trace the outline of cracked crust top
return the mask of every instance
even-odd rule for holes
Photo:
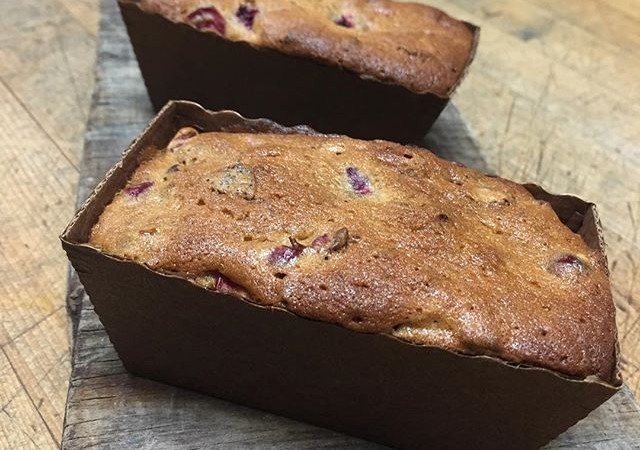
[[[180,131],[166,149],[156,150],[136,171],[127,185],[108,205],[91,232],[90,243],[108,254],[146,264],[152,269],[179,274],[205,287],[245,298],[257,304],[283,308],[300,316],[335,323],[357,331],[385,333],[418,345],[430,345],[468,354],[496,356],[508,362],[548,368],[575,377],[596,376],[605,381],[613,382],[616,336],[613,306],[604,256],[562,224],[548,203],[534,199],[524,187],[441,160],[427,151],[383,141],[362,141],[339,136],[212,133],[201,134],[189,128]]]
[[[214,33],[234,41],[243,41],[257,47],[267,48],[295,56],[311,58],[327,64],[341,66],[364,77],[399,85],[418,93],[430,92],[443,97],[448,96],[461,78],[473,55],[475,40],[474,26],[454,19],[437,9],[417,3],[403,3],[386,0],[178,0],[134,0],[144,11],[159,14],[174,22],[188,24],[204,32]]]

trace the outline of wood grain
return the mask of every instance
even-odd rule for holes
[[[357,439],[173,387],[132,376],[124,369],[87,297],[78,284],[72,292],[80,314],[62,445],[63,450],[77,450],[89,447],[108,448],[131,448],[146,446],[161,449],[210,448],[214,447],[276,449],[323,448],[364,449],[383,448]],[[120,157],[120,152],[153,115],[137,70],[114,4],[106,0],[102,3],[103,13],[98,69],[99,77],[90,118],[80,181],[79,199],[84,199],[100,176]],[[587,447],[597,449],[633,449],[640,440],[640,408],[626,388],[587,418],[545,448],[550,449]],[[438,149],[442,157],[457,159],[475,168],[488,169],[482,151],[474,142],[455,108],[450,107],[445,112],[425,143]]]
[[[638,110],[639,86],[640,0],[430,0],[452,14],[472,20],[483,27],[479,56],[454,101],[478,142],[488,168],[509,177],[540,182],[555,192],[573,192],[600,204],[605,226],[622,343],[624,376],[637,395],[640,391],[640,285],[638,281],[638,224],[640,220],[640,197],[637,180],[640,169]],[[55,448],[60,438],[69,364],[67,330],[64,308],[66,262],[55,238],[72,215],[83,133],[93,81],[99,0],[23,0],[0,2],[0,119],[1,169],[5,188],[0,199],[0,272],[3,276],[0,296],[0,449]]]
[[[78,176],[77,170],[92,86],[98,11],[96,0],[26,0],[19,2],[0,2],[0,152],[0,175],[4,185],[0,199],[0,273],[2,277],[0,288],[0,448],[13,449],[58,448],[60,443],[70,362],[64,294],[66,290],[66,260],[56,238],[73,212],[73,198]]]

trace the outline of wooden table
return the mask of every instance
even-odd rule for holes
[[[480,52],[469,76],[455,100],[479,142],[491,169],[507,177],[538,182],[555,192],[574,192],[599,204],[607,236],[623,354],[623,369],[628,384],[638,393],[640,389],[640,287],[635,285],[640,197],[636,180],[640,180],[640,106],[640,57],[633,55],[640,42],[640,1],[544,0],[496,1],[442,0],[433,2],[455,15],[483,26]],[[69,344],[64,300],[66,263],[56,238],[73,213],[83,129],[91,93],[97,18],[97,0],[27,0],[0,4],[0,135],[4,189],[0,202],[0,227],[3,282],[0,303],[0,449],[55,448],[59,446],[69,370]]]

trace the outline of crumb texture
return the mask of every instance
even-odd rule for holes
[[[155,270],[178,274],[212,290],[240,296],[258,304],[282,308],[301,316],[334,323],[356,331],[388,334],[411,343],[436,346],[468,354],[495,356],[512,363],[543,367],[576,377],[596,376],[610,382],[615,362],[615,320],[604,257],[561,223],[549,204],[535,199],[522,186],[449,163],[424,150],[383,141],[362,141],[344,137],[264,134],[203,133],[189,128],[180,131],[166,149],[155,150],[106,208],[93,229],[89,243],[109,254],[145,264]]]
[[[272,49],[291,55],[314,59],[330,65],[337,65],[363,76],[402,86],[415,92],[429,92],[446,97],[456,86],[472,56],[474,41],[474,33],[468,24],[454,19],[437,9],[422,4],[393,2],[389,0],[256,0],[252,1],[224,0],[207,1],[199,0],[137,0],[143,11],[159,14],[174,22],[187,24],[204,32],[213,33],[229,40],[246,42],[256,47]]]

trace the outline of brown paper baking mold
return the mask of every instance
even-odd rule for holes
[[[87,244],[89,233],[106,205],[125,184],[144,157],[147,146],[164,147],[179,128],[191,125],[203,131],[315,133],[308,127],[286,128],[267,120],[248,120],[231,111],[212,113],[191,102],[170,102],[124,153],[121,161],[108,173],[61,236],[62,243],[125,367],[135,374],[188,388],[402,449],[465,448],[486,449],[533,449],[541,446],[584,417],[618,390],[621,382],[617,371],[612,385],[596,379],[573,379],[546,369],[514,365],[492,357],[463,355],[437,348],[410,344],[383,334],[357,333],[329,323],[302,318],[282,309],[257,305],[248,301],[207,290],[175,275],[157,272],[141,264],[108,256]],[[590,246],[605,251],[595,207],[575,197],[550,195],[536,185],[526,185],[533,195],[550,202],[561,219],[582,236]]]
[[[153,106],[157,110],[172,99],[182,99],[195,101],[212,110],[235,110],[247,117],[267,117],[286,126],[306,124],[321,132],[342,134],[365,139],[379,138],[402,142],[420,142],[444,108],[472,62],[479,37],[479,27],[464,22],[474,32],[474,41],[467,65],[445,98],[429,93],[417,93],[400,86],[375,81],[335,66],[331,66],[308,59],[286,55],[276,51],[254,47],[244,42],[232,42],[211,33],[203,33],[186,24],[175,23],[159,15],[145,12],[132,0],[120,0],[119,5]]]

